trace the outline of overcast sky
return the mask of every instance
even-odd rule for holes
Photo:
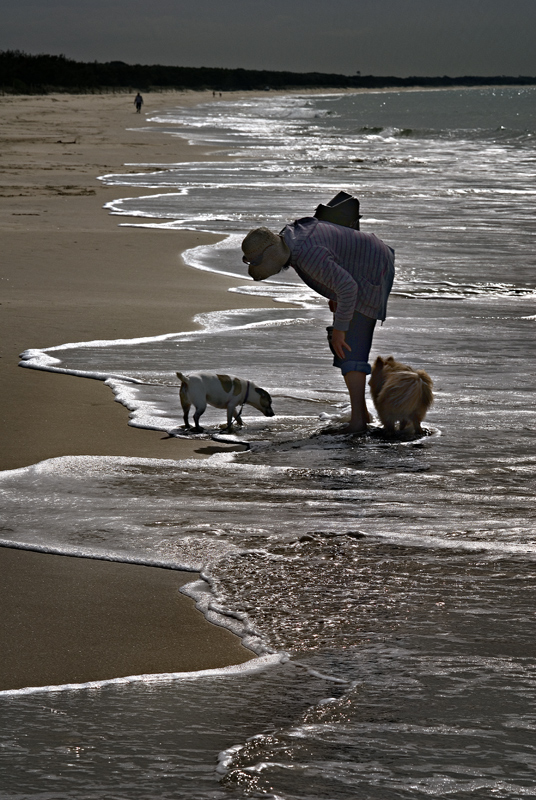
[[[129,63],[325,72],[407,76],[412,75],[536,75],[536,0],[187,0],[0,0],[0,50],[16,49],[31,53],[63,54],[74,59],[88,61],[122,60]]]

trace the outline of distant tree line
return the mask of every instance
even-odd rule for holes
[[[45,94],[51,92],[86,93],[106,91],[117,91],[182,89],[219,91],[314,88],[372,88],[516,85],[536,85],[536,77],[512,76],[412,77],[376,76],[356,74],[352,76],[317,72],[302,73],[279,71],[149,65],[130,65],[121,61],[99,62],[79,62],[65,57],[44,54],[32,55],[16,50],[0,51],[0,92],[14,94]]]

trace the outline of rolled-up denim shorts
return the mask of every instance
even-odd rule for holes
[[[364,315],[359,312],[355,312],[350,324],[349,330],[345,333],[345,341],[351,346],[351,351],[345,351],[347,354],[344,359],[340,359],[334,352],[331,342],[331,338],[333,326],[327,327],[328,341],[331,350],[334,356],[333,366],[340,368],[343,376],[352,371],[362,372],[368,375],[371,373],[371,366],[368,361],[370,351],[375,327],[376,323],[376,319]]]

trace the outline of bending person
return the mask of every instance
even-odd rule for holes
[[[334,313],[333,326],[328,328],[328,340],[334,356],[333,366],[340,368],[349,392],[351,405],[351,418],[345,432],[359,433],[365,431],[371,419],[365,401],[366,375],[372,371],[368,361],[376,320],[385,320],[387,303],[394,277],[394,251],[373,234],[363,232],[347,227],[306,217],[286,226],[278,235],[264,227],[250,231],[242,242],[243,260],[248,266],[249,275],[255,280],[263,280],[278,273],[283,269],[292,266],[304,282],[315,291],[329,300],[329,308]]]

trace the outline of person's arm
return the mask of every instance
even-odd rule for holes
[[[334,304],[330,308],[335,315],[334,320],[334,327],[342,332],[348,330],[356,306],[358,287],[356,282],[350,273],[335,261],[330,251],[324,247],[314,247],[302,253],[296,268],[303,279],[316,291],[328,298],[336,297],[330,301]]]
[[[347,351],[351,351],[351,348],[345,340],[345,331],[341,331],[336,328],[333,328],[331,334],[331,345],[336,354],[340,359],[344,359],[347,353]]]
[[[345,354],[344,350],[350,351],[351,347],[345,342],[345,332],[334,328],[332,328],[330,343],[339,358],[343,359]],[[337,312],[337,302],[330,299],[328,303],[329,310],[334,314]]]

